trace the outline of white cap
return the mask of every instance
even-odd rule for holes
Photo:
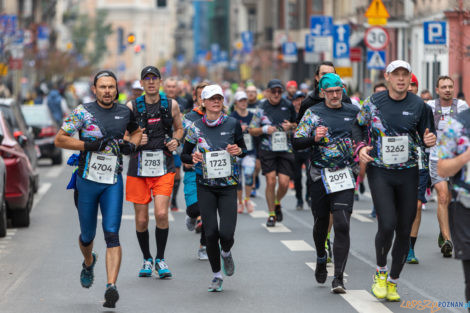
[[[221,87],[218,85],[207,85],[209,86],[204,87],[203,91],[202,89],[201,97],[203,100],[208,99],[214,96],[215,95],[219,95],[223,97],[224,97],[223,91]]]
[[[132,89],[135,89],[144,90],[142,86],[141,85],[139,80],[135,80],[137,81],[134,81],[132,85]]]
[[[243,99],[247,99],[247,95],[245,91],[238,91],[236,92],[234,97],[235,101],[239,101]]]
[[[409,72],[411,72],[411,67],[409,63],[405,61],[401,60],[395,60],[388,65],[386,69],[386,73],[390,73],[394,71],[399,68],[403,68],[407,70]]]

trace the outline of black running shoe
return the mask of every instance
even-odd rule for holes
[[[364,194],[365,190],[365,186],[364,183],[361,182],[359,185],[359,190],[360,194]]]
[[[335,276],[332,282],[332,287],[331,292],[338,294],[342,294],[346,293],[346,289],[344,286],[343,280],[343,276],[342,275],[337,277]]]
[[[315,277],[318,283],[322,284],[326,281],[328,273],[326,267],[327,266],[326,259],[326,255],[323,259],[317,258],[317,260],[315,272]]]
[[[453,245],[451,241],[450,240],[446,240],[442,246],[441,249],[441,251],[443,255],[443,257],[448,258],[452,257]]]
[[[276,217],[276,221],[281,222],[282,222],[283,218],[282,209],[281,211],[281,206],[282,205],[279,204],[275,205],[275,211]]]
[[[105,301],[103,305],[103,307],[110,308],[115,308],[115,305],[116,303],[119,299],[119,294],[115,285],[113,284],[107,284],[107,289],[106,289],[104,297],[105,297]]]
[[[267,227],[274,227],[276,222],[276,217],[274,216],[269,216],[267,221],[266,224]]]

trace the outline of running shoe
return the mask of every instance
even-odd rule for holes
[[[237,213],[242,214],[244,211],[244,207],[243,202],[238,202],[237,207]]]
[[[439,248],[443,248],[441,247],[443,246],[445,241],[443,237],[441,232],[440,231],[438,238],[438,244]]]
[[[119,294],[115,285],[113,284],[107,284],[105,293],[104,298],[105,298],[105,302],[103,303],[103,307],[110,308],[115,308],[115,305],[116,303],[119,299]]]
[[[276,204],[275,207],[275,209],[276,221],[281,222],[282,222],[283,218],[283,214],[282,211],[281,206],[280,204]]]
[[[317,261],[316,265],[315,274],[316,281],[321,284],[325,283],[328,274],[326,266],[327,266],[326,257],[327,259],[326,255],[322,258],[317,257]]]
[[[190,231],[194,231],[196,227],[197,219],[198,218],[192,218],[188,216],[186,216],[185,221],[186,226],[189,232]]]
[[[209,286],[208,291],[211,292],[220,292],[223,290],[222,287],[223,281],[221,278],[215,277],[214,277]]]
[[[252,201],[248,199],[247,198],[244,202],[245,208],[246,208],[248,213],[252,213],[254,210],[254,206]]]
[[[256,193],[256,189],[252,189],[250,196],[250,197],[254,197],[253,198],[257,196]]]
[[[158,275],[160,279],[162,279],[172,277],[172,275],[164,259],[155,259],[155,271]]]
[[[290,180],[289,183],[289,189],[294,190],[295,189],[295,185],[293,180]]]
[[[342,294],[346,293],[346,289],[343,282],[343,276],[341,275],[339,276],[335,276],[332,282],[332,287],[331,292],[338,294]]]
[[[153,259],[151,258],[148,259],[144,259],[143,265],[139,272],[139,277],[152,277]]]
[[[392,302],[396,302],[400,301],[400,297],[398,293],[397,292],[397,284],[389,281],[387,281],[387,293],[386,298],[387,300]]]
[[[274,216],[269,216],[267,221],[266,224],[267,227],[274,227],[276,222],[276,217]]]
[[[89,288],[92,286],[94,279],[94,267],[96,263],[98,257],[96,253],[92,251],[93,261],[91,265],[87,267],[83,261],[82,266],[82,270],[80,276],[80,282],[83,288]]]
[[[365,186],[363,182],[362,181],[359,185],[359,190],[360,194],[364,194],[365,190]]]
[[[202,229],[202,219],[201,221],[200,216],[197,220],[197,222],[196,226],[195,231],[197,234],[201,233]]]
[[[451,241],[450,240],[446,240],[442,246],[441,251],[443,255],[443,257],[449,258],[452,257],[453,245]]]
[[[372,293],[376,298],[381,299],[385,298],[387,295],[387,282],[388,272],[384,271],[376,271],[375,275],[374,276],[374,281],[371,290]]]
[[[222,267],[223,271],[226,276],[231,276],[233,275],[235,270],[235,266],[231,252],[228,253],[230,253],[229,255],[225,257],[221,254],[222,263]]]
[[[411,264],[419,264],[419,261],[415,255],[414,250],[410,248],[409,251],[407,258],[406,263]]]
[[[198,259],[201,260],[208,260],[208,258],[206,246],[202,246],[202,247],[198,249]]]
[[[303,210],[303,202],[302,200],[298,201],[300,200],[297,201],[296,210],[300,211]]]

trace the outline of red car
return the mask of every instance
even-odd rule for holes
[[[3,159],[6,167],[7,177],[5,194],[5,198],[7,206],[7,214],[12,220],[13,227],[27,227],[30,223],[30,212],[32,207],[34,196],[34,172],[29,159],[22,147],[15,139],[11,131],[11,126],[9,125],[2,112],[0,112],[0,137],[1,141],[0,150],[0,155]]]

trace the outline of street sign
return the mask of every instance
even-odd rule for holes
[[[251,53],[253,49],[253,33],[250,31],[245,31],[241,33],[241,38],[243,46],[243,51],[247,53]]]
[[[365,43],[369,49],[374,50],[383,50],[388,44],[390,40],[390,38],[387,30],[384,28],[380,26],[375,26],[368,28],[365,33],[364,38]]]
[[[341,78],[348,77],[352,77],[352,67],[336,67],[335,70],[336,70],[336,74],[340,76]]]
[[[427,45],[444,45],[447,43],[446,40],[446,22],[444,21],[427,21],[423,23],[424,37],[424,44]]]
[[[283,61],[287,63],[294,63],[298,61],[297,52],[297,47],[295,42],[285,42],[282,46]]]
[[[367,51],[367,68],[372,69],[378,69],[380,70],[385,69],[386,65],[386,56],[385,51],[381,50],[379,51]]]
[[[219,53],[220,49],[219,45],[220,44],[215,43],[211,44],[211,59],[212,63],[218,63],[219,61]]]
[[[305,37],[305,52],[312,53],[315,51],[314,47],[315,39],[314,41],[314,36],[310,34],[306,34]]]
[[[348,24],[341,24],[337,25],[334,25],[333,32],[333,57],[337,59],[344,58],[349,58],[349,42],[350,28]]]
[[[330,36],[332,35],[333,27],[333,21],[332,16],[326,16],[321,15],[317,16],[311,16],[310,19],[310,30],[312,35],[317,36]]]
[[[364,16],[368,18],[368,23],[371,25],[386,25],[387,21],[387,20],[390,16],[385,6],[381,0],[373,0],[368,8],[365,13]]]
[[[360,47],[355,47],[350,49],[350,58],[351,62],[361,62],[362,60],[362,48]]]

